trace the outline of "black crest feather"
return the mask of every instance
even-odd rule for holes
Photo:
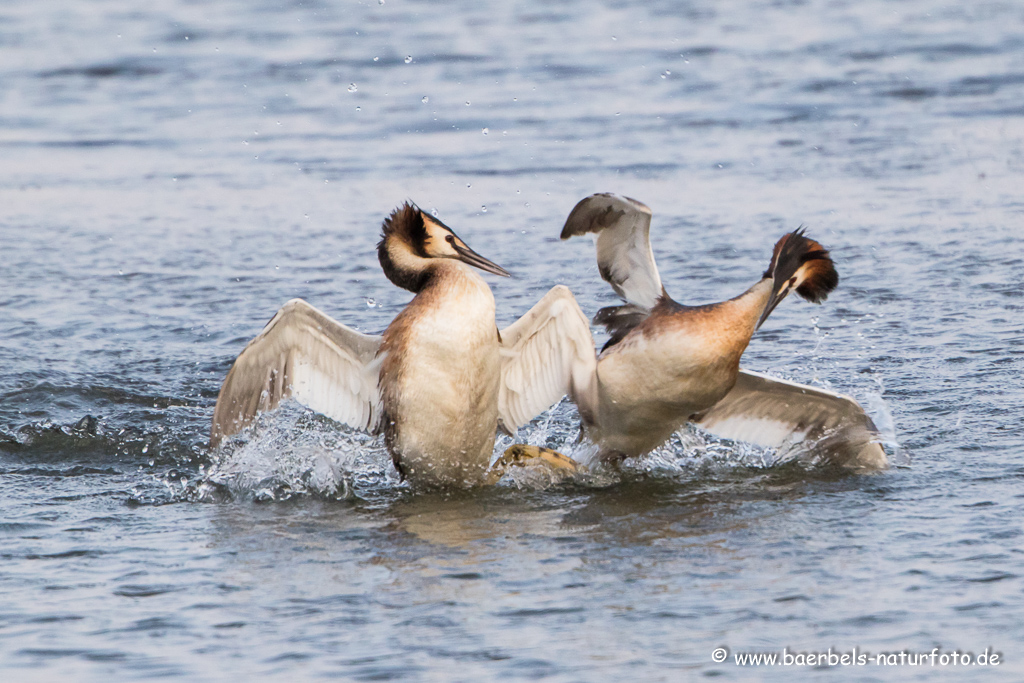
[[[829,252],[819,243],[805,236],[803,226],[795,231],[783,236],[775,246],[771,262],[765,276],[773,279],[776,292],[780,290],[785,282],[803,268],[804,280],[796,290],[801,297],[815,303],[822,303],[838,285],[839,277]]]
[[[395,285],[413,292],[419,292],[429,275],[428,270],[412,271],[401,268],[392,256],[392,249],[406,249],[418,256],[426,258],[425,245],[428,237],[421,210],[412,202],[406,201],[383,220],[381,238],[377,246],[379,262],[387,278]]]

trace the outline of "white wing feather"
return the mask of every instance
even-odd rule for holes
[[[515,430],[568,394],[577,405],[582,415],[592,415],[596,397],[596,356],[589,324],[569,289],[560,285],[553,288],[521,318],[501,332],[502,346],[502,363],[498,402],[499,417],[506,430]]]
[[[301,299],[293,299],[282,307],[257,337],[250,342],[235,361],[221,389],[214,412],[211,434],[211,446],[215,446],[225,437],[240,431],[259,413],[274,409],[285,397],[293,397],[308,408],[355,428],[373,430],[381,417],[378,379],[380,359],[376,357],[381,337],[362,334],[340,324]]]
[[[572,236],[595,233],[598,266],[602,276],[624,300],[646,309],[652,309],[664,290],[654,258],[649,237],[651,210],[641,202],[627,197],[608,193],[599,193],[581,200],[570,213],[562,230],[561,239],[567,239]]]
[[[804,440],[813,441],[813,452],[822,456],[831,463],[857,469],[885,469],[889,460],[880,444],[881,436],[870,418],[853,398],[811,387],[773,378],[757,373],[741,370],[735,386],[726,396],[713,407],[696,417],[693,421],[713,434],[729,439],[748,442],[765,447],[779,447]]]

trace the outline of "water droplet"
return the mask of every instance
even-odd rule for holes
[[[385,4],[385,0],[378,0],[379,5],[383,6]]]
[[[438,212],[436,208],[435,208],[431,210],[431,215],[435,217],[439,216],[438,215]]]
[[[373,56],[373,61],[376,62],[380,59],[378,58],[380,57],[376,56],[374,58]]]
[[[148,452],[149,448],[149,446],[147,443],[143,448],[141,452],[144,454]]]
[[[487,135],[489,134],[489,129],[485,127],[485,128],[482,129],[482,134],[486,136]]]
[[[471,188],[471,184],[469,183],[468,182],[466,186],[468,190],[468,188]]]
[[[373,308],[376,304],[376,301],[372,298],[366,298],[366,303],[369,308]]]
[[[481,206],[481,211],[482,213],[486,213],[487,211],[487,207],[484,205]]]
[[[406,56],[404,61],[405,61],[406,64],[412,63],[413,59],[410,54],[409,56]]]
[[[471,102],[467,100],[465,103],[466,106],[470,106],[471,104]]]
[[[421,99],[421,103],[426,104],[429,102],[429,97],[427,96],[423,96]]]
[[[354,109],[358,112],[362,111],[361,110],[361,106],[358,106]]]
[[[667,70],[661,74],[661,78],[664,79],[666,79],[670,74],[671,76],[671,71]]]
[[[613,41],[617,41],[617,40],[616,36],[611,36],[611,40]]]
[[[356,84],[355,83],[351,83],[347,90],[349,93],[353,93],[357,92],[358,89]]]

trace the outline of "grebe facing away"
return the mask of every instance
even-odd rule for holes
[[[663,288],[649,241],[651,210],[636,200],[612,194],[596,194],[580,201],[567,218],[560,238],[595,233],[599,272],[627,304],[600,310],[593,322],[605,325],[612,336],[598,357],[589,386],[579,379],[577,395],[585,434],[598,446],[605,461],[641,455],[663,444],[674,431],[689,420],[722,437],[773,447],[804,441],[813,443],[814,452],[834,463],[857,469],[876,469],[888,466],[876,427],[855,400],[845,396],[740,370],[739,361],[752,336],[782,299],[793,290],[809,301],[821,303],[839,282],[829,252],[798,230],[783,236],[775,246],[768,269],[757,283],[732,300],[701,306],[685,306],[674,301]]]
[[[384,220],[378,251],[380,265],[391,282],[416,294],[380,336],[362,334],[342,325],[302,300],[294,299],[285,304],[235,361],[221,389],[214,412],[210,442],[213,447],[251,422],[257,413],[271,410],[287,397],[351,427],[384,434],[385,443],[400,474],[415,484],[472,486],[495,481],[501,472],[488,469],[498,428],[514,431],[567,394],[575,394],[574,374],[580,374],[578,341],[562,333],[565,328],[590,328],[568,288],[554,287],[525,315],[500,333],[495,326],[495,301],[488,285],[469,265],[496,275],[509,276],[504,269],[474,252],[448,226],[407,202]],[[557,467],[572,465],[558,456],[543,452],[540,457]],[[520,462],[522,451],[498,461],[503,466]]]

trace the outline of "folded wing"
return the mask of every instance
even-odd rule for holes
[[[649,240],[651,210],[639,201],[610,193],[599,193],[581,200],[573,209],[567,219],[560,236],[563,240],[573,236],[591,233],[596,234],[597,261],[601,275],[624,300],[646,309],[652,309],[663,292],[662,285]]]
[[[560,285],[553,288],[521,318],[501,332],[502,348],[501,380],[498,401],[499,419],[506,430],[512,432],[568,394],[576,404],[585,420],[592,414],[596,399],[596,358],[589,324],[569,289]]]
[[[250,342],[235,361],[222,386],[214,412],[210,441],[211,447],[218,445],[223,438],[238,432],[253,420],[258,413],[274,409],[285,397],[293,397],[308,408],[355,428],[374,430],[381,414],[378,387],[379,360],[376,356],[381,337],[362,334],[340,324],[301,299],[293,299],[282,307],[257,337]]]
[[[858,469],[885,469],[889,462],[880,443],[881,437],[873,422],[856,401],[849,397],[747,371],[740,371],[736,384],[726,396],[714,406],[693,419],[699,426],[721,437],[748,442],[765,447],[779,447],[801,441],[813,441],[813,452],[838,465]]]

